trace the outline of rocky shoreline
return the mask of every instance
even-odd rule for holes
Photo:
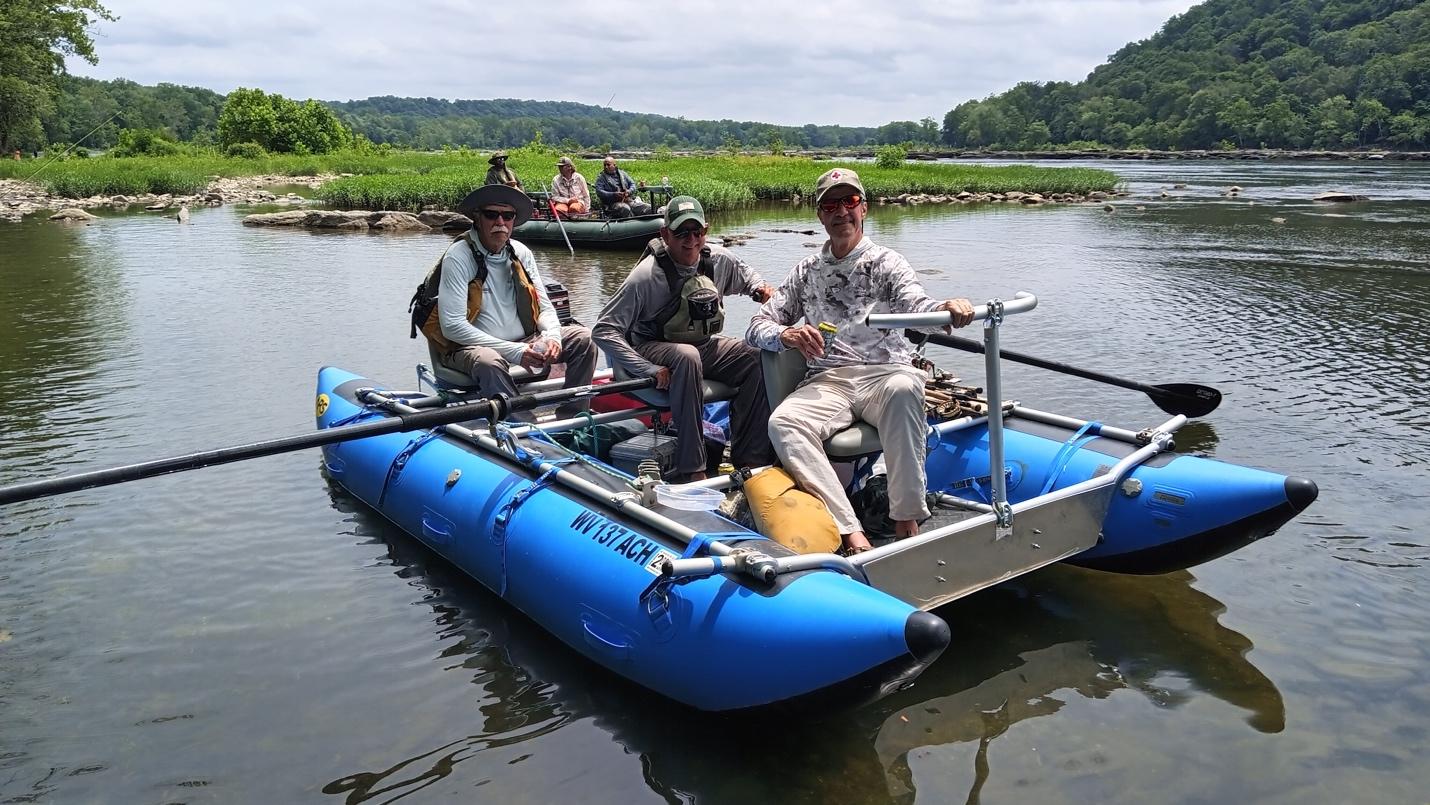
[[[309,201],[291,192],[282,197],[262,188],[274,185],[304,185],[314,190],[335,176],[288,176],[266,175],[229,178],[214,177],[202,191],[192,195],[157,194],[97,196],[78,199],[50,195],[40,185],[16,180],[0,180],[0,220],[19,221],[22,216],[46,210],[55,211],[58,220],[87,220],[97,217],[85,211],[95,209],[126,210],[137,206],[153,212],[199,207],[215,207],[227,204],[265,204],[296,205],[305,204]]]

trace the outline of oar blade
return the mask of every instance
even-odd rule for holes
[[[1173,383],[1151,386],[1158,391],[1147,396],[1164,412],[1184,415],[1190,418],[1199,418],[1211,413],[1221,404],[1222,396],[1218,390],[1202,385],[1186,383]]]

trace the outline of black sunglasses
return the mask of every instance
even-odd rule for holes
[[[482,210],[481,213],[486,220],[495,221],[499,219],[503,221],[510,222],[514,220],[516,216],[516,211]]]
[[[702,227],[695,228],[685,228],[671,232],[676,239],[684,241],[696,238],[705,235],[706,229]]]

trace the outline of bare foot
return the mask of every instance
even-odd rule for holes
[[[863,531],[856,531],[842,536],[844,551],[848,556],[870,550],[872,547]]]
[[[913,536],[919,534],[919,524],[917,520],[895,520],[895,539],[901,539]]]

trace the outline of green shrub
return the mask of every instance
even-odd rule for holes
[[[907,149],[901,145],[890,144],[879,147],[876,151],[875,162],[876,166],[886,169],[896,169],[903,166],[907,158]]]
[[[267,152],[259,143],[248,141],[250,142],[240,142],[231,144],[224,149],[225,156],[244,159],[261,159],[268,156]]]
[[[164,131],[156,129],[123,129],[118,132],[117,144],[107,152],[106,156],[117,157],[158,156],[173,156],[184,152],[183,147]]]

